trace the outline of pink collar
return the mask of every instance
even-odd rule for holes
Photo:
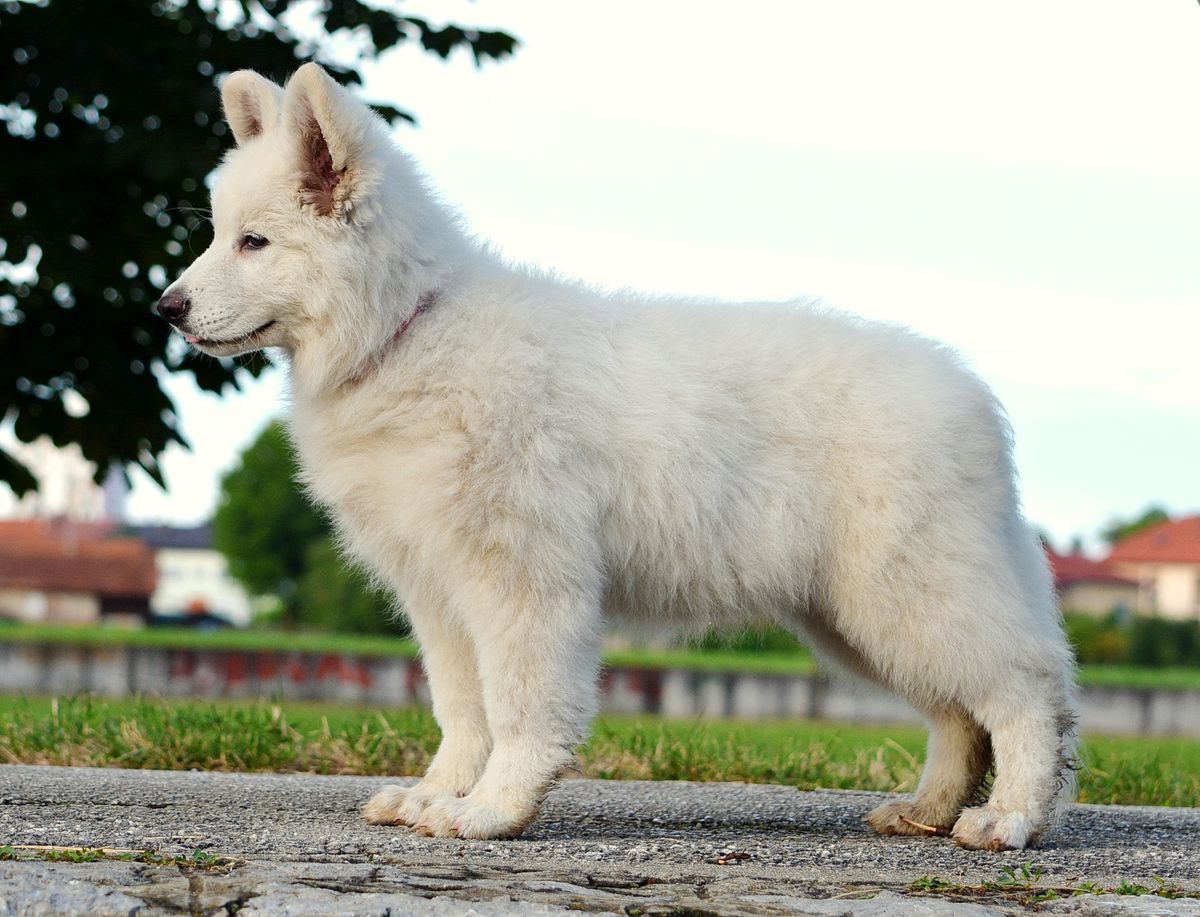
[[[416,318],[430,309],[438,299],[439,293],[431,290],[424,293],[419,297],[414,311],[405,319],[394,333],[391,339],[393,343],[399,341]]]
[[[356,386],[365,380],[373,370],[379,366],[390,349],[398,343],[418,316],[428,311],[437,301],[440,294],[434,289],[421,294],[412,313],[404,319],[381,350],[373,356],[368,365],[351,376],[345,383],[350,386]]]

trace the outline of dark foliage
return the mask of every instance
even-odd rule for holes
[[[253,595],[275,595],[281,599],[287,624],[299,624],[299,611],[296,601],[297,586],[307,570],[307,555],[311,544],[324,539],[328,531],[327,523],[302,496],[296,482],[298,466],[285,431],[278,421],[267,426],[252,445],[242,455],[238,465],[222,477],[220,501],[213,520],[214,545],[227,557],[231,574]]]
[[[1110,522],[1100,533],[1101,538],[1109,544],[1113,545],[1125,538],[1160,522],[1169,520],[1169,513],[1163,508],[1159,506],[1150,506],[1137,517],[1131,520],[1125,520],[1117,519]]]
[[[331,36],[357,38],[363,49],[358,62],[407,41],[443,57],[462,47],[478,62],[511,54],[516,39],[502,32],[440,25],[354,0],[324,0],[318,5],[322,39],[314,44],[298,39],[281,21],[294,0],[251,0],[219,4],[194,0],[12,0],[0,3],[0,201],[0,419],[12,420],[19,440],[48,435],[58,444],[78,442],[102,477],[111,463],[137,464],[162,483],[156,459],[170,442],[184,442],[161,378],[184,368],[208,391],[237,383],[229,361],[182,361],[181,351],[167,347],[168,329],[150,310],[161,291],[211,240],[201,209],[208,199],[203,183],[229,141],[220,114],[217,81],[223,73],[248,66],[281,82],[305,59],[319,59],[341,82],[360,82],[358,66],[337,66],[322,53]],[[0,478],[20,494],[36,484],[27,470],[0,449]],[[71,390],[86,398],[87,412],[69,411],[63,395]],[[384,117],[413,119],[391,106],[376,106]],[[256,373],[263,364],[251,360],[245,368]],[[10,270],[25,262],[25,274]]]
[[[1106,616],[1097,616],[1081,613],[1066,613],[1065,620],[1067,633],[1081,664],[1122,664],[1149,667],[1200,667],[1200,620],[1174,620],[1153,616],[1134,616],[1127,613],[1116,612]]]
[[[1170,620],[1153,617],[1134,620],[1130,641],[1130,662],[1135,665],[1152,666],[1200,666],[1200,622],[1193,620]]]
[[[296,599],[299,623],[306,627],[342,633],[407,635],[409,631],[407,620],[395,612],[396,603],[386,592],[372,588],[360,570],[346,566],[330,537],[310,543],[306,555],[307,569],[298,584]]]

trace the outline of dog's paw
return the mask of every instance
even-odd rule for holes
[[[950,834],[950,825],[954,820],[941,818],[915,801],[906,800],[886,803],[874,809],[868,814],[866,819],[870,827],[880,835],[930,836],[946,836]]]
[[[970,849],[997,851],[1023,849],[1032,845],[1036,839],[1029,818],[1021,812],[999,812],[986,806],[964,809],[952,830],[952,837],[959,846]]]
[[[518,836],[537,812],[515,814],[506,812],[468,797],[436,800],[426,807],[420,818],[414,826],[418,833],[432,837],[451,837],[465,839],[505,839]]]
[[[417,784],[410,788],[393,785],[386,786],[372,797],[362,808],[363,819],[372,824],[412,826],[416,824],[425,810],[440,795]]]

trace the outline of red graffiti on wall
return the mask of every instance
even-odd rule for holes
[[[327,654],[319,657],[316,665],[315,678],[319,681],[331,677],[343,684],[354,684],[365,688],[370,686],[372,680],[370,672],[360,660],[338,655]]]

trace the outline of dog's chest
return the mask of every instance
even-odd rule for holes
[[[395,405],[369,412],[350,404],[339,410],[295,410],[290,427],[301,463],[301,478],[311,497],[330,513],[349,551],[385,575],[397,572],[391,568],[409,554],[415,541],[428,537],[430,525],[448,517],[449,505],[458,489],[456,474],[461,465],[465,437],[443,411],[422,411]]]

